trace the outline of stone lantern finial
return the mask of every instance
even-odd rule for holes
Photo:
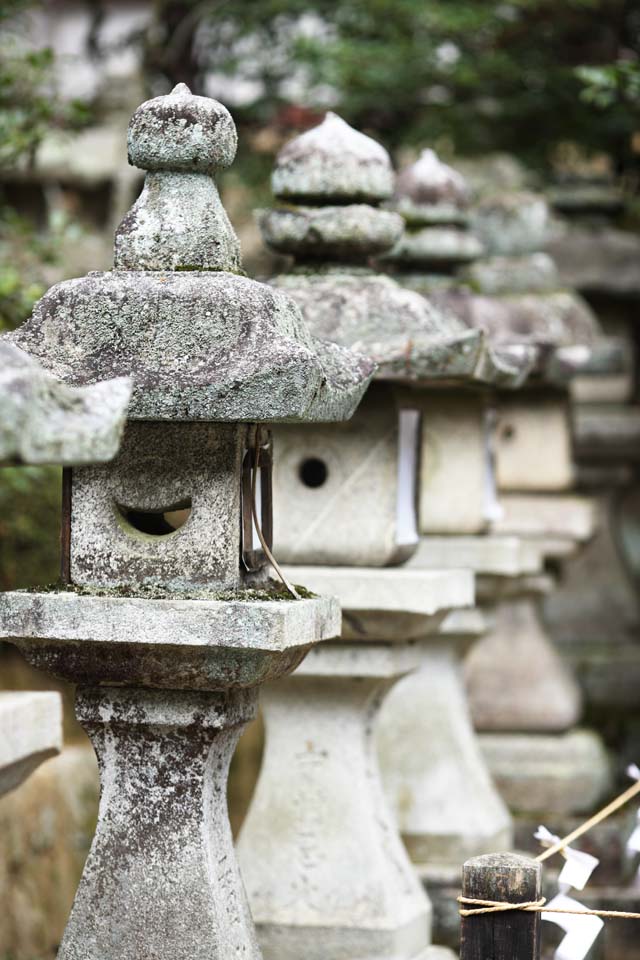
[[[128,132],[128,158],[131,165],[147,171],[143,192],[117,229],[115,240],[115,268],[129,270],[224,270],[235,272],[240,270],[239,242],[220,200],[214,177],[217,170],[230,166],[236,154],[237,134],[232,117],[224,106],[211,98],[194,96],[185,84],[178,84],[169,94],[146,101],[133,113]]]

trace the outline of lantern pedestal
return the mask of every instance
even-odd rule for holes
[[[480,611],[475,611],[475,623],[461,621],[462,613],[451,613],[438,632],[421,640],[421,670],[403,679],[387,698],[381,716],[379,735],[383,781],[411,857],[428,884],[433,870],[439,875],[443,866],[458,867],[465,857],[511,845],[512,829],[509,814],[493,786],[473,728],[461,676],[461,659],[467,647],[486,629]],[[540,551],[518,537],[478,536],[424,536],[406,568],[412,570],[468,568],[480,576],[478,582],[505,584],[525,572],[540,571]]]
[[[60,694],[53,692],[1,692],[0,697],[0,796],[16,788],[43,762],[59,753],[62,748],[62,710]]]
[[[237,690],[220,693],[85,687],[77,691],[76,714],[92,740],[99,762],[102,789],[98,825],[58,956],[63,960],[98,958],[178,957],[191,960],[226,957],[237,952],[257,959],[260,955],[233,848],[226,806],[226,783],[230,760],[243,726],[255,716],[256,690]]]
[[[325,960],[362,957],[437,958],[439,948],[430,948],[431,906],[408,858],[382,791],[373,726],[383,696],[396,679],[419,665],[419,648],[412,643],[393,641],[399,636],[422,636],[435,629],[451,608],[473,603],[472,576],[466,571],[410,571],[403,569],[296,567],[287,569],[288,575],[339,596],[344,612],[342,642],[318,646],[292,676],[268,687],[264,701],[268,740],[261,774],[238,844],[239,858],[265,960],[294,960],[302,955]]]
[[[458,865],[470,857],[489,850],[509,849],[514,841],[510,815],[491,780],[472,725],[462,677],[461,662],[466,649],[485,631],[485,622],[480,610],[452,611],[436,634],[420,642],[420,667],[397,683],[385,699],[378,727],[378,748],[386,795],[395,813],[412,862],[427,880],[430,869],[443,865]]]
[[[492,774],[510,808],[520,813],[557,816],[590,812],[602,798],[610,783],[610,769],[605,749],[597,734],[575,729],[582,712],[582,695],[577,680],[555,646],[541,615],[542,602],[556,587],[550,577],[523,577],[497,592],[493,584],[480,584],[478,589],[493,600],[494,627],[468,656],[466,671],[471,708],[476,728],[489,736],[483,749]],[[579,545],[593,536],[596,509],[592,499],[563,494],[509,494],[504,496],[504,515],[497,525],[506,532],[523,534],[546,557],[560,562],[575,553]]]
[[[258,959],[260,954],[233,849],[226,804],[226,782],[229,763],[242,727],[255,715],[256,687],[266,679],[276,678],[296,667],[312,644],[339,634],[339,607],[332,599],[222,601],[174,597],[154,600],[113,595],[92,595],[72,590],[47,593],[11,592],[0,597],[2,636],[17,643],[29,661],[79,685],[76,713],[96,747],[101,773],[101,803],[97,829],[59,954],[64,960],[138,960],[142,955],[183,960],[224,960],[231,952]]]

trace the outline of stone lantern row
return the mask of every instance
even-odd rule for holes
[[[559,783],[532,766],[571,748],[576,769],[593,760],[590,802],[606,784],[606,766],[593,735],[555,741],[578,720],[579,696],[537,616],[539,599],[553,587],[543,562],[563,559],[593,532],[591,504],[573,496],[567,386],[599,337],[595,319],[582,301],[558,287],[552,260],[542,252],[547,209],[532,195],[486,205],[469,231],[469,200],[463,180],[428,151],[395,182],[387,151],[334,116],[284,146],[271,179],[276,205],[260,217],[266,243],[292,259],[290,268],[264,285],[242,275],[238,244],[217,192],[214,173],[234,161],[237,133],[226,108],[181,86],[140,106],[129,126],[129,162],[146,172],[144,189],[116,232],[114,269],[56,285],[0,348],[73,400],[41,458],[65,463],[62,580],[56,589],[0,595],[0,635],[17,644],[32,663],[78,685],[77,712],[99,755],[102,789],[98,826],[59,955],[63,959],[219,958],[233,951],[266,958],[433,957],[431,890],[469,855],[512,846],[512,820],[486,765],[514,807],[537,786],[536,804],[553,811]],[[262,685],[267,741],[259,783],[234,853],[224,798],[229,761]],[[475,641],[466,677],[476,726],[490,732],[481,746],[474,733],[462,679],[462,656]],[[31,441],[20,427],[8,441],[10,460]],[[74,419],[85,417],[82,439],[73,444]],[[126,427],[115,453],[130,390]]]

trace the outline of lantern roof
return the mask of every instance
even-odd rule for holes
[[[322,123],[286,144],[278,155],[272,177],[274,195],[288,204],[260,213],[259,220],[264,239],[271,248],[295,257],[294,269],[271,279],[272,286],[296,299],[314,335],[366,354],[378,363],[378,378],[411,381],[463,380],[510,383],[520,378],[526,359],[526,348],[489,350],[483,331],[470,329],[458,318],[416,293],[400,286],[392,277],[373,271],[369,261],[392,248],[403,234],[404,220],[397,212],[376,206],[392,194],[393,177],[390,158],[382,146],[352,128],[334,114],[328,114]]]
[[[114,269],[58,283],[36,305],[30,319],[5,337],[32,356],[61,381],[78,387],[116,376],[131,376],[134,384],[129,414],[132,419],[206,421],[275,421],[342,420],[353,414],[374,370],[370,360],[312,336],[295,302],[283,293],[242,275],[238,241],[220,200],[213,174],[234,161],[237,131],[225,106],[210,98],[195,96],[181,83],[170,94],[144,102],[134,113],[128,132],[129,162],[147,171],[143,191],[116,231]]]
[[[103,462],[112,459],[117,452],[125,421],[131,386],[126,377],[81,388],[72,388],[60,383],[24,352],[10,343],[0,343],[0,463],[29,465],[53,463],[65,466]]]
[[[466,211],[470,203],[471,195],[466,181],[462,174],[442,161],[432,149],[423,149],[417,161],[402,169],[398,174],[391,204],[392,208],[398,211],[408,223],[417,225],[466,222]]]

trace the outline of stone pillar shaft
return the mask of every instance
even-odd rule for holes
[[[262,702],[265,716],[267,742],[260,778],[238,844],[240,862],[265,960],[363,958],[414,957],[423,951],[430,937],[430,906],[412,868],[383,795],[374,742],[374,719],[392,679],[368,676],[293,676],[264,687]]]
[[[59,954],[60,960],[136,960],[167,957],[176,960],[219,960],[235,954],[258,958],[259,952],[234,853],[226,806],[226,783],[230,760],[241,730],[255,712],[256,692],[243,690],[221,693],[198,693],[129,688],[79,688],[76,713],[94,743],[100,767],[101,795],[98,825]]]
[[[382,709],[378,732],[378,744],[387,797],[396,814],[403,838],[413,862],[418,867],[459,864],[469,857],[491,849],[508,849],[512,842],[511,818],[491,780],[472,725],[461,673],[460,650],[453,637],[448,636],[440,641],[435,637],[422,643],[422,659],[420,668],[400,680],[389,693]]]

